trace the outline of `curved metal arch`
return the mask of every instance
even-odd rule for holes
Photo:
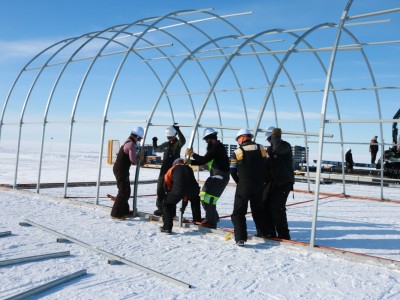
[[[326,76],[327,75],[327,71],[320,57],[317,52],[312,52],[312,55],[314,55],[317,61],[321,67]],[[339,120],[340,118],[340,111],[336,94],[336,91],[332,91],[333,96],[334,98],[336,109],[338,116]],[[307,168],[307,179],[308,189],[309,193],[311,191],[310,184],[309,172],[309,168]],[[303,39],[302,42],[303,43],[310,49],[315,49],[311,45],[307,40],[308,39]],[[308,156],[308,139],[306,135],[305,134],[306,156],[307,158]],[[340,137],[343,142],[343,140],[342,125],[340,124],[339,123],[339,127]],[[289,33],[297,38],[301,37],[293,32],[289,32]],[[331,81],[331,88],[334,89],[334,86]],[[343,152],[342,154],[342,161],[344,161]]]
[[[348,0],[345,8],[343,11],[340,22],[338,26],[337,32],[331,55],[328,71],[325,84],[324,91],[321,108],[320,132],[319,135],[319,148],[317,162],[317,169],[315,191],[314,204],[312,225],[310,242],[310,246],[313,247],[315,246],[315,242],[316,226],[318,211],[320,185],[322,154],[323,150],[324,138],[325,126],[326,110],[329,90],[332,74],[338,46],[347,15],[350,8],[352,4],[352,0]]]
[[[205,31],[194,25],[186,21],[180,19],[174,18],[169,19],[174,19],[183,22],[189,26],[193,27],[193,28],[201,33],[210,40],[209,41],[213,40],[210,35],[208,35]],[[202,13],[211,15],[220,20],[226,23],[235,30],[239,33],[242,34],[233,24],[217,15],[207,11]],[[152,118],[161,98],[163,93],[167,94],[165,88],[160,94],[149,116],[149,122],[151,122]],[[211,80],[210,80],[208,75],[203,66],[199,61],[196,61],[206,78],[209,84],[211,84]],[[222,125],[222,121],[218,102],[217,97],[215,93],[213,93],[216,102],[220,125]],[[243,105],[246,113],[246,123],[248,123],[247,111],[242,91],[240,91]],[[235,80],[241,89],[241,86],[239,81],[233,68],[232,67],[232,71],[234,75]],[[180,40],[178,40],[185,48],[189,53],[191,52],[190,48],[186,47]],[[171,80],[177,74],[180,76],[179,72],[171,75]],[[215,46],[219,47],[219,44],[214,43]],[[224,52],[220,49],[220,53],[224,54]],[[189,92],[189,96],[191,100],[191,95]],[[167,31],[163,33],[169,34]],[[194,114],[195,119],[197,114]],[[171,81],[168,81],[168,86],[169,84]],[[147,124],[146,131],[147,131],[148,126]],[[177,37],[172,37],[175,39]],[[192,104],[193,108],[193,101]],[[223,131],[222,134],[223,136]]]
[[[15,166],[14,181],[13,186],[15,189],[16,185],[16,182],[17,178],[19,161],[20,143],[21,136],[22,132],[22,128],[24,115],[28,101],[29,101],[31,94],[38,80],[46,66],[55,56],[68,46],[79,39],[80,38],[86,36],[86,34],[79,37],[71,39],[68,39],[65,45],[61,47],[54,53],[53,53],[40,70],[33,81],[26,97],[24,101],[23,106],[21,112],[19,123],[19,129],[18,136],[16,164]]]
[[[139,54],[135,52],[134,54],[138,55],[144,62],[152,71],[156,77],[162,87],[163,85],[161,78],[158,75],[155,70],[151,65],[151,64],[146,61],[144,57]],[[180,43],[181,43],[182,46],[186,47],[186,45],[178,39],[172,35],[167,32],[163,31],[163,33],[168,35]],[[179,75],[181,80],[187,92],[189,92],[186,82],[181,75],[180,73]],[[169,57],[167,60],[171,65],[176,70],[176,66]],[[191,95],[189,95],[191,102],[193,112],[195,116],[195,110],[192,99],[191,100]],[[160,49],[154,49],[158,51],[163,55],[166,56],[168,55],[165,52]],[[150,45],[155,45],[146,39],[142,38],[142,40],[146,42]],[[171,104],[169,103],[170,108],[171,112],[171,114],[173,117],[174,115]],[[169,97],[169,95],[166,95],[168,102],[170,102]],[[146,133],[143,139],[144,141],[145,139]],[[129,46],[123,45],[124,47],[128,47]],[[130,32],[125,34],[130,34],[131,36]],[[118,43],[118,42],[114,40],[114,42]],[[158,30],[163,30],[158,28]],[[140,24],[138,25],[142,25],[144,24]],[[174,116],[173,118],[174,121]]]
[[[344,26],[342,30],[346,33],[357,43],[361,45],[360,51],[363,58],[365,62],[373,84],[375,96],[378,112],[379,119],[382,119],[381,107],[381,103],[378,89],[376,88],[377,86],[374,74],[372,70],[372,68],[367,56],[365,53],[361,43],[358,40],[354,34]],[[379,122],[381,141],[382,145],[381,154],[382,156],[384,154],[383,137],[384,136],[383,129],[383,124]],[[383,162],[381,165],[381,187],[383,186]],[[344,167],[342,164],[343,182],[345,182],[344,175]],[[383,189],[381,188],[381,199],[383,199]],[[344,161],[343,156],[343,150],[342,153],[342,161]],[[345,189],[343,193],[345,194]],[[341,126],[341,123],[338,124]],[[343,138],[342,141],[343,143]]]
[[[228,57],[225,63],[219,71],[216,76],[206,96],[203,101],[203,103],[198,116],[196,119],[192,132],[189,144],[191,146],[193,143],[194,135],[197,128],[202,115],[204,111],[206,105],[212,92],[225,70],[228,66],[234,57],[238,54],[240,50],[250,42],[259,36],[263,34],[275,32],[280,32],[283,30],[279,29],[272,29],[270,30],[264,31],[251,37],[251,38],[245,40],[242,44],[238,46],[234,52]]]
[[[293,91],[293,93],[296,99],[299,109],[304,132],[307,132],[305,120],[303,110],[300,99],[299,95],[295,92],[296,90],[295,85],[292,79],[290,74],[285,67],[286,66],[283,66],[283,70],[285,74],[288,79]],[[276,122],[276,126],[278,126],[279,127],[277,119],[277,115],[276,111],[275,102],[273,98],[273,94],[271,94],[272,99],[273,103],[274,111]],[[265,49],[269,51],[272,50],[267,47],[261,43],[257,42],[259,41],[253,41],[258,44]],[[279,58],[276,54],[271,54],[280,65],[281,62]],[[308,149],[308,142],[307,135],[304,135],[306,149]],[[308,188],[310,191],[309,174],[309,168],[307,168]],[[292,34],[289,32],[291,35],[298,38],[297,34]],[[307,158],[307,154],[308,150],[306,150],[306,156]]]
[[[270,82],[270,81],[266,71],[259,56],[260,55],[256,55],[256,58],[261,68],[263,74],[264,74],[266,81],[269,86]],[[242,98],[242,102],[244,107],[245,114],[247,127],[249,127],[248,116],[247,112],[247,108],[245,104],[243,92],[242,90],[238,91],[240,92]],[[239,34],[243,35],[243,33],[235,26],[226,20],[224,18],[223,21],[228,22]],[[274,109],[275,117],[277,123],[276,110],[274,95],[272,94],[273,105]],[[250,47],[254,52],[255,50],[254,46],[250,45]],[[229,63],[229,69],[230,67],[233,71],[233,68]],[[240,86],[242,85],[238,84],[239,87],[242,87]],[[237,79],[236,77],[235,75],[235,79]]]
[[[301,35],[291,46],[286,53],[277,69],[271,82],[271,86],[267,94],[264,99],[263,104],[261,105],[254,129],[254,134],[256,138],[257,133],[265,108],[266,105],[278,78],[282,70],[285,63],[292,53],[292,52],[303,39],[308,35],[319,28],[325,26],[334,26],[334,24],[332,23],[322,23],[324,24],[317,25],[313,27]],[[262,32],[257,35],[258,36],[262,35],[268,32],[267,30],[266,32]]]
[[[162,86],[164,85],[163,84],[159,76],[152,66],[147,62],[145,60],[145,63],[150,69],[160,84]],[[98,183],[97,187],[96,196],[96,204],[98,204],[99,192],[100,185]],[[174,69],[176,69],[176,67],[172,60],[168,59],[168,60]],[[182,81],[182,82],[187,90],[188,91],[189,91],[187,87],[186,83],[180,74]],[[114,42],[119,44],[124,47],[129,48],[127,45],[119,43],[118,41],[112,40]],[[142,37],[142,40],[146,42],[151,45],[153,45],[151,42],[146,39]],[[143,61],[145,59],[139,54],[135,52],[134,53],[134,54],[139,56]],[[156,49],[158,52],[159,50],[161,54],[166,55],[161,49]],[[66,195],[67,178],[66,179],[65,186],[65,190],[64,194]],[[195,115],[195,110],[193,105],[193,101],[191,100],[193,111]],[[147,131],[148,127],[146,127],[145,134],[144,138],[143,139],[144,141]],[[170,104],[171,111],[172,115],[173,113],[171,105]],[[133,34],[125,32],[124,33],[131,35]],[[99,175],[98,182],[99,183],[100,181],[100,177]],[[169,103],[169,97],[167,94],[168,101]],[[135,175],[135,179],[136,181],[136,177]],[[136,182],[135,185],[136,187]]]
[[[195,13],[199,10],[181,10],[179,11],[175,11],[156,19],[150,26],[138,35],[136,39],[131,45],[127,52],[124,56],[114,76],[113,82],[111,84],[108,96],[107,97],[104,112],[102,126],[100,146],[99,155],[99,166],[98,173],[97,188],[100,184],[101,171],[102,161],[102,156],[104,145],[105,126],[108,110],[109,104],[114,91],[115,85],[119,77],[119,75],[130,53],[130,51],[145,34],[155,27],[157,24],[166,19],[168,19],[169,16],[178,15],[182,13],[188,14],[189,13]],[[136,172],[135,181],[138,182],[139,170],[139,164],[136,167]],[[135,184],[134,197],[134,202],[136,199],[137,183]],[[134,205],[134,214],[136,214],[135,202]],[[95,197],[98,198],[98,195]]]
[[[374,87],[377,87],[376,82],[369,62],[367,57],[361,46],[360,50],[365,61],[371,77]],[[339,106],[335,89],[334,91],[334,86],[332,82],[330,82],[330,86],[332,94],[334,99],[335,106],[339,120],[341,119]],[[327,71],[324,64],[319,56],[317,52],[312,52],[325,74],[326,77]],[[360,43],[357,38],[353,35],[351,31],[344,26],[343,29],[344,33],[348,34],[357,44],[361,44]],[[343,135],[342,124],[338,122],[339,128],[339,132],[341,144],[343,147]],[[375,92],[377,100],[379,114],[379,118],[381,119],[379,95],[377,89],[375,89]],[[345,185],[344,169],[344,165],[342,165],[343,182],[342,187],[343,185],[343,194],[346,194]],[[305,38],[302,42],[311,49],[314,49],[308,41]],[[307,169],[308,186],[308,190],[310,191],[309,182],[309,173]],[[298,38],[300,36],[293,32],[288,33]],[[383,138],[382,124],[380,122],[381,136]],[[344,161],[344,154],[341,150],[342,161]],[[381,196],[383,199],[382,189],[381,191]],[[307,148],[307,140],[306,143]]]
[[[296,100],[298,104],[302,120],[304,133],[306,130],[306,125],[303,111],[302,107],[298,93],[294,93]],[[312,52],[318,62],[326,75],[327,71],[322,61],[319,56],[317,52]],[[293,82],[289,73],[283,65],[283,70],[291,85],[293,90],[296,90]],[[338,117],[340,120],[340,112],[337,99],[336,92],[332,91],[335,102]],[[315,49],[311,45],[306,38],[301,41],[310,49]],[[307,135],[304,135],[306,151],[306,156],[308,156],[308,139]],[[309,169],[307,167],[307,175],[308,191],[310,191]],[[301,37],[293,32],[289,31],[290,32],[284,32],[298,39]],[[343,142],[342,131],[342,127],[339,122],[341,139]],[[279,59],[274,53],[273,55],[276,60],[280,63]],[[265,48],[265,49],[270,50],[262,44],[259,45]],[[331,84],[331,88],[334,89],[332,82]],[[276,108],[275,111],[275,118],[277,118],[276,115]],[[342,154],[342,162],[343,160],[343,152]],[[273,94],[270,95],[273,97]],[[279,126],[277,122],[277,126]],[[274,106],[275,109],[275,103]]]
[[[60,44],[65,42],[70,39],[66,39],[58,42],[46,48],[39,53],[30,60],[21,70],[14,81],[6,97],[5,103],[4,103],[1,115],[0,122],[0,141],[1,139],[1,131],[3,123],[3,121],[6,109],[8,105],[9,100],[13,92],[15,87],[21,76],[24,73],[28,66],[43,54],[52,48]]]
[[[70,157],[70,150],[72,138],[72,133],[75,113],[77,108],[78,102],[80,95],[92,68],[97,60],[100,56],[102,52],[109,43],[98,52],[85,74],[82,80],[75,99],[71,117],[69,137],[68,148],[67,160],[66,175],[64,185],[64,198],[67,194],[67,187],[69,167]],[[149,63],[145,62],[145,63],[149,68],[161,86],[162,82],[156,71],[154,69]],[[120,46],[128,48],[126,45],[117,41],[114,38],[96,37],[102,39],[106,39],[112,42],[119,44]],[[144,59],[141,55],[134,51],[134,54],[139,56],[139,58]],[[99,191],[97,191],[96,204],[98,204],[98,197]],[[144,39],[141,39],[151,45],[155,45]],[[125,33],[119,31],[114,37],[121,33]],[[160,51],[164,53],[159,49],[156,50]]]
[[[96,32],[93,36],[91,33],[89,38],[77,48],[64,64],[62,69],[60,70],[59,74],[56,79],[49,95],[45,110],[42,129],[41,144],[39,162],[38,176],[37,181],[36,191],[38,194],[40,187],[41,169],[43,157],[43,152],[45,133],[46,126],[48,113],[54,94],[59,82],[65,71],[75,56],[77,54],[87,45],[97,37],[106,32],[110,31],[112,27],[106,29],[102,31]],[[69,140],[68,151],[67,158],[69,163],[70,154],[71,140]],[[75,113],[76,104],[78,103],[74,103],[73,110]],[[83,37],[82,36],[77,38],[79,39]],[[71,124],[74,122],[71,120]],[[68,166],[67,168],[67,174],[68,172]],[[66,185],[65,183],[64,189]]]
[[[71,114],[71,118],[69,134],[66,174],[64,185],[64,196],[66,196],[68,177],[69,172],[70,152],[74,119],[79,99],[84,86],[89,75],[93,67],[104,50],[111,42],[115,42],[124,47],[129,48],[128,51],[132,50],[133,46],[129,47],[124,44],[115,41],[115,39],[119,34],[124,33],[125,29],[135,25],[153,18],[144,18],[136,21],[129,24],[116,26],[121,30],[116,31],[111,38],[99,37],[97,35],[93,38],[102,38],[108,40],[100,49],[93,59],[84,76],[82,80],[76,96],[74,102],[73,108]],[[101,173],[98,174],[97,185],[97,189],[96,204],[98,204],[98,200],[100,181]],[[146,63],[150,68],[153,73],[161,84],[162,84],[160,79],[158,75],[150,65]],[[113,32],[113,29],[117,27],[113,26],[103,31],[102,33],[107,32]],[[101,163],[99,166],[99,172],[100,172],[101,168]],[[100,158],[101,162],[101,160],[101,153]]]

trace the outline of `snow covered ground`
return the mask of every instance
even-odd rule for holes
[[[376,260],[363,260],[339,253],[323,252],[284,243],[249,240],[245,248],[237,247],[232,239],[225,240],[226,234],[206,234],[195,228],[173,228],[174,234],[166,235],[158,232],[159,223],[138,218],[121,221],[114,220],[109,217],[111,202],[105,198],[106,193],[116,194],[116,186],[102,186],[100,190],[100,205],[93,205],[96,187],[83,187],[69,188],[67,195],[75,198],[63,199],[63,188],[41,189],[39,195],[33,191],[0,188],[0,232],[11,231],[12,235],[0,237],[0,261],[14,258],[61,251],[70,251],[70,256],[0,267],[0,298],[3,299],[85,268],[88,274],[32,297],[43,299],[298,299],[400,299],[400,275],[399,264],[391,263],[385,264]],[[384,188],[384,195],[392,202],[381,202],[354,198],[346,199],[336,196],[321,195],[316,238],[316,245],[336,248],[400,262],[400,188]],[[288,216],[292,240],[308,243],[310,239],[313,202],[301,202],[314,199],[310,193],[295,192],[288,197]],[[73,243],[56,243],[56,236],[36,227],[23,227],[18,224],[26,219],[43,226],[191,285],[187,288],[126,265],[111,265],[107,263],[108,257]],[[83,148],[72,156],[70,181],[95,181],[98,160],[91,150]],[[61,170],[65,167],[65,154],[54,151],[45,156],[42,182],[64,182]],[[18,183],[36,183],[38,157],[34,149],[26,149],[21,156]],[[0,183],[11,184],[14,176],[15,148],[1,144],[0,149],[1,168]],[[228,216],[219,223],[220,227],[233,228],[229,216],[233,208],[234,185],[229,185],[217,205],[221,216]],[[143,184],[139,187],[138,210],[151,213],[155,208],[155,184]],[[379,198],[380,192],[379,187],[360,185],[348,185],[345,190],[349,195]],[[339,194],[343,190],[340,184],[321,185],[321,192]],[[150,169],[141,169],[140,180],[155,179],[159,171]],[[110,166],[103,164],[102,181],[114,180]],[[306,183],[296,183],[295,190],[307,190]],[[254,225],[249,214],[248,219],[249,233],[254,233]],[[200,171],[200,179],[206,178],[207,173]],[[190,207],[184,216],[190,218]],[[133,179],[135,167],[130,171]]]

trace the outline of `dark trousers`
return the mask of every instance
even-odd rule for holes
[[[207,179],[204,184],[201,191],[202,198],[202,205],[205,211],[205,223],[209,226],[216,228],[217,224],[219,221],[219,216],[216,205],[219,198],[222,194],[230,179],[230,174],[227,172],[218,171],[218,176],[212,176]]]
[[[290,239],[286,210],[286,204],[288,196],[293,187],[292,183],[288,183],[281,186],[275,186],[270,189],[264,202],[265,208],[266,220],[268,228],[268,236],[272,237],[276,237],[286,239]]]
[[[375,164],[375,160],[376,160],[377,153],[371,152],[371,164]]]
[[[160,174],[157,181],[157,196],[156,203],[157,209],[162,211],[162,208],[165,195],[164,182],[164,177],[165,173],[160,172]]]
[[[249,200],[254,222],[258,230],[260,230],[263,235],[265,235],[267,231],[267,228],[264,216],[264,209],[262,199],[263,186],[261,184],[249,183],[247,184],[239,183],[236,189],[233,212],[231,216],[231,219],[234,226],[235,240],[238,241],[240,240],[247,241],[247,231],[246,216],[248,205]]]
[[[130,197],[131,189],[129,175],[128,177],[122,176],[116,176],[117,185],[118,191],[118,193],[114,202],[111,213],[111,216],[116,218],[120,218],[129,214],[129,205],[128,201]]]
[[[171,230],[173,226],[173,218],[175,215],[176,210],[176,206],[186,195],[179,195],[171,193],[168,193],[164,201],[162,206],[163,212],[163,228],[167,230]],[[196,222],[201,222],[200,196],[196,194],[197,195],[189,195],[188,198],[191,204],[192,213],[193,221]]]

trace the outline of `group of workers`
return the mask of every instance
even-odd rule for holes
[[[207,143],[206,153],[202,156],[194,152],[191,147],[185,150],[185,159],[180,157],[180,151],[186,141],[177,124],[166,128],[165,135],[169,140],[157,146],[158,137],[152,137],[154,152],[163,152],[164,156],[157,183],[157,195],[155,215],[162,216],[163,224],[160,228],[161,232],[171,234],[173,225],[173,219],[176,214],[176,207],[180,200],[184,201],[181,209],[184,209],[190,200],[191,205],[193,222],[216,229],[219,219],[217,204],[231,177],[236,183],[236,189],[231,217],[234,228],[236,245],[243,246],[247,240],[247,231],[246,216],[249,202],[258,237],[265,238],[275,238],[290,239],[286,210],[286,203],[289,193],[293,190],[294,176],[291,144],[281,139],[282,130],[272,126],[267,129],[265,137],[270,144],[267,148],[253,141],[254,136],[249,129],[240,129],[235,137],[239,146],[229,158],[226,149],[218,138],[218,132],[212,128],[205,128],[202,139]],[[137,164],[140,160],[138,156],[139,144],[144,134],[143,128],[139,127],[133,129],[128,139],[120,148],[113,170],[117,182],[118,192],[110,215],[115,218],[123,218],[130,213],[128,201],[130,194],[129,169],[131,164]],[[209,175],[201,189],[190,165],[208,165]],[[201,219],[201,205],[205,212],[205,218]]]

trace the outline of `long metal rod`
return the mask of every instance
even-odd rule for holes
[[[190,55],[190,52],[185,52],[187,53],[180,53],[175,55],[158,57],[151,58],[147,58],[146,61],[160,60],[161,59],[169,58],[186,57]],[[208,53],[216,51],[221,51],[224,49],[229,49],[236,48],[240,45],[229,45],[231,46],[220,47],[207,49],[196,52],[199,53]],[[269,43],[283,42],[283,40],[281,38],[280,40],[276,40],[266,41],[260,42],[260,44]],[[249,46],[256,44],[257,43],[250,43]]]
[[[305,49],[301,49],[285,50],[287,49],[279,50],[264,51],[248,52],[240,52],[234,55],[239,56],[251,56],[255,55],[276,54],[286,54],[290,51],[292,53],[299,53],[328,52],[333,50],[333,48],[331,47],[320,47],[322,48]],[[191,60],[214,59],[228,56],[231,56],[231,54],[227,54],[223,55],[213,55],[207,56],[191,57]],[[358,50],[362,47],[360,46],[353,46],[345,47],[347,46],[343,46],[338,48],[338,50],[345,51],[349,51]]]
[[[369,46],[382,45],[396,43],[400,43],[400,40],[392,40],[394,41],[374,42],[355,44],[344,45],[338,46],[337,50],[342,51],[359,50],[363,46]],[[275,54],[286,54],[289,50],[283,49],[281,50],[262,51],[250,52],[241,52],[237,53],[237,56],[250,56],[254,55]],[[317,52],[321,52],[332,51],[334,47],[319,47],[321,48],[294,49],[290,51],[293,53],[300,53]],[[229,56],[232,54],[227,54],[223,55],[215,55],[195,57],[190,58],[193,60],[205,59],[218,58],[225,56]]]
[[[353,141],[349,142],[345,141],[335,142],[324,141],[325,144],[332,144],[355,145],[370,145],[370,143],[368,142],[355,142]],[[377,143],[376,145],[393,146],[397,145],[398,144],[388,143],[382,142],[384,143]],[[318,141],[309,141],[309,143],[318,143]]]
[[[331,92],[344,91],[351,91],[370,90],[375,90],[394,89],[400,89],[400,86],[388,86],[384,87],[383,85],[382,87],[376,86],[378,87],[371,87],[353,88],[340,88],[330,89]],[[322,92],[325,90],[297,90],[294,92],[299,93],[309,93]]]
[[[44,291],[46,291],[54,287],[62,284],[66,282],[82,276],[87,274],[87,269],[83,269],[78,271],[62,277],[47,283],[15,295],[5,299],[6,300],[21,300],[38,294]]]
[[[396,119],[368,120],[369,119],[359,120],[344,120],[328,119],[324,121],[327,123],[390,123],[397,122],[400,120]],[[106,123],[146,123],[148,120],[107,120]],[[79,120],[81,121],[74,120],[73,122],[76,124],[80,123],[89,124],[98,124],[103,122],[103,120]],[[71,121],[46,121],[47,124],[69,124]],[[28,122],[26,121],[22,123],[25,125],[34,125],[43,124],[43,121],[36,121]],[[230,129],[235,130],[239,127],[231,127],[215,125],[214,127],[221,129]],[[151,126],[170,126],[170,123],[155,124],[157,123],[150,123]],[[9,123],[7,122],[2,125],[19,125],[19,122],[11,122]],[[192,125],[186,124],[188,125],[180,124],[180,126],[185,127],[192,127]],[[198,127],[203,128],[209,127],[212,125],[202,126],[200,123]],[[264,130],[260,129],[259,132],[267,132]],[[299,135],[304,134],[299,132]]]
[[[344,27],[353,26],[367,25],[371,24],[382,23],[391,22],[390,18],[385,20],[380,20],[364,22],[350,23],[345,24]],[[307,28],[288,29],[287,29],[281,32],[284,33],[286,33],[303,31],[307,31],[313,28],[311,27],[305,27]],[[250,34],[252,35],[249,35],[238,37],[238,39],[246,39],[250,37],[254,36],[254,34]],[[324,29],[331,28],[331,26],[327,26],[329,25],[321,27],[321,29]],[[338,27],[337,23],[332,26],[334,27]],[[272,33],[265,33],[265,35],[269,35]]]
[[[218,90],[214,90],[211,92],[215,93],[219,93],[237,91],[255,90],[264,89],[268,89],[271,87],[267,85],[268,86],[261,86],[242,88],[237,88]],[[168,94],[168,96],[186,96],[190,94],[187,93],[178,93],[174,94]],[[205,94],[209,92],[210,91],[199,91],[197,92],[191,92],[190,95],[202,94]],[[274,87],[292,87],[292,85],[278,85]],[[297,86],[301,86],[304,84],[297,84]]]
[[[141,124],[146,122],[146,120],[106,120],[107,123],[137,123]],[[74,123],[87,124],[98,124],[103,122],[103,120],[79,120],[81,121],[73,120],[72,122]],[[46,124],[70,124],[71,122],[72,121],[46,121]],[[32,121],[28,122],[23,122],[24,125],[28,125],[26,124],[32,125],[43,124],[43,121]],[[18,125],[21,123],[13,122],[5,123],[2,124],[4,125]]]
[[[78,62],[86,60],[93,59],[97,57],[97,55],[93,55],[95,56],[82,57],[82,58],[73,59],[69,61],[63,61],[51,64],[27,68],[23,71],[28,71],[45,68],[61,65],[71,62]],[[132,49],[131,52],[141,51],[146,50],[157,48],[166,47],[172,46],[174,44],[170,43],[165,43],[167,44],[163,44],[151,46]],[[106,53],[99,55],[99,57],[104,57],[127,53],[126,52],[129,50],[121,50],[123,51],[118,51]]]
[[[340,119],[342,120],[336,120],[329,119],[325,120],[325,123],[388,123],[399,122],[399,119],[386,119],[370,120],[366,119],[354,120],[346,120]]]
[[[154,32],[154,31],[167,29],[184,25],[198,23],[217,19],[240,16],[254,13],[250,11],[249,12],[245,12],[232,14],[217,16],[210,17],[202,19],[194,20],[186,22],[184,22],[176,24],[169,25],[157,28],[153,28],[147,32]],[[212,9],[204,9],[200,10],[196,10],[195,12],[208,12],[214,10]],[[140,33],[136,33],[133,35],[140,35],[144,32],[138,32]],[[174,14],[174,16],[184,15],[181,13],[177,14]],[[191,14],[191,11],[187,12]]]
[[[68,256],[70,255],[70,251],[65,251],[61,252],[49,253],[45,254],[32,256],[9,259],[0,261],[0,266],[4,266],[17,264],[27,262],[40,260],[52,258],[56,258]]]
[[[81,241],[69,236],[58,232],[49,228],[43,226],[32,221],[25,219],[24,221],[19,223],[21,226],[25,226],[30,225],[41,229],[52,234],[75,243],[81,246],[96,252],[104,255],[110,258],[124,263],[151,275],[155,276],[173,283],[186,288],[190,288],[192,286],[189,284],[184,282],[146,267],[121,257],[100,249],[87,243]]]
[[[393,8],[395,9],[391,9],[380,11],[364,14],[357,15],[351,16],[349,16],[345,19],[347,20],[351,20],[368,17],[380,15],[390,13],[396,12],[400,11],[400,8]]]

